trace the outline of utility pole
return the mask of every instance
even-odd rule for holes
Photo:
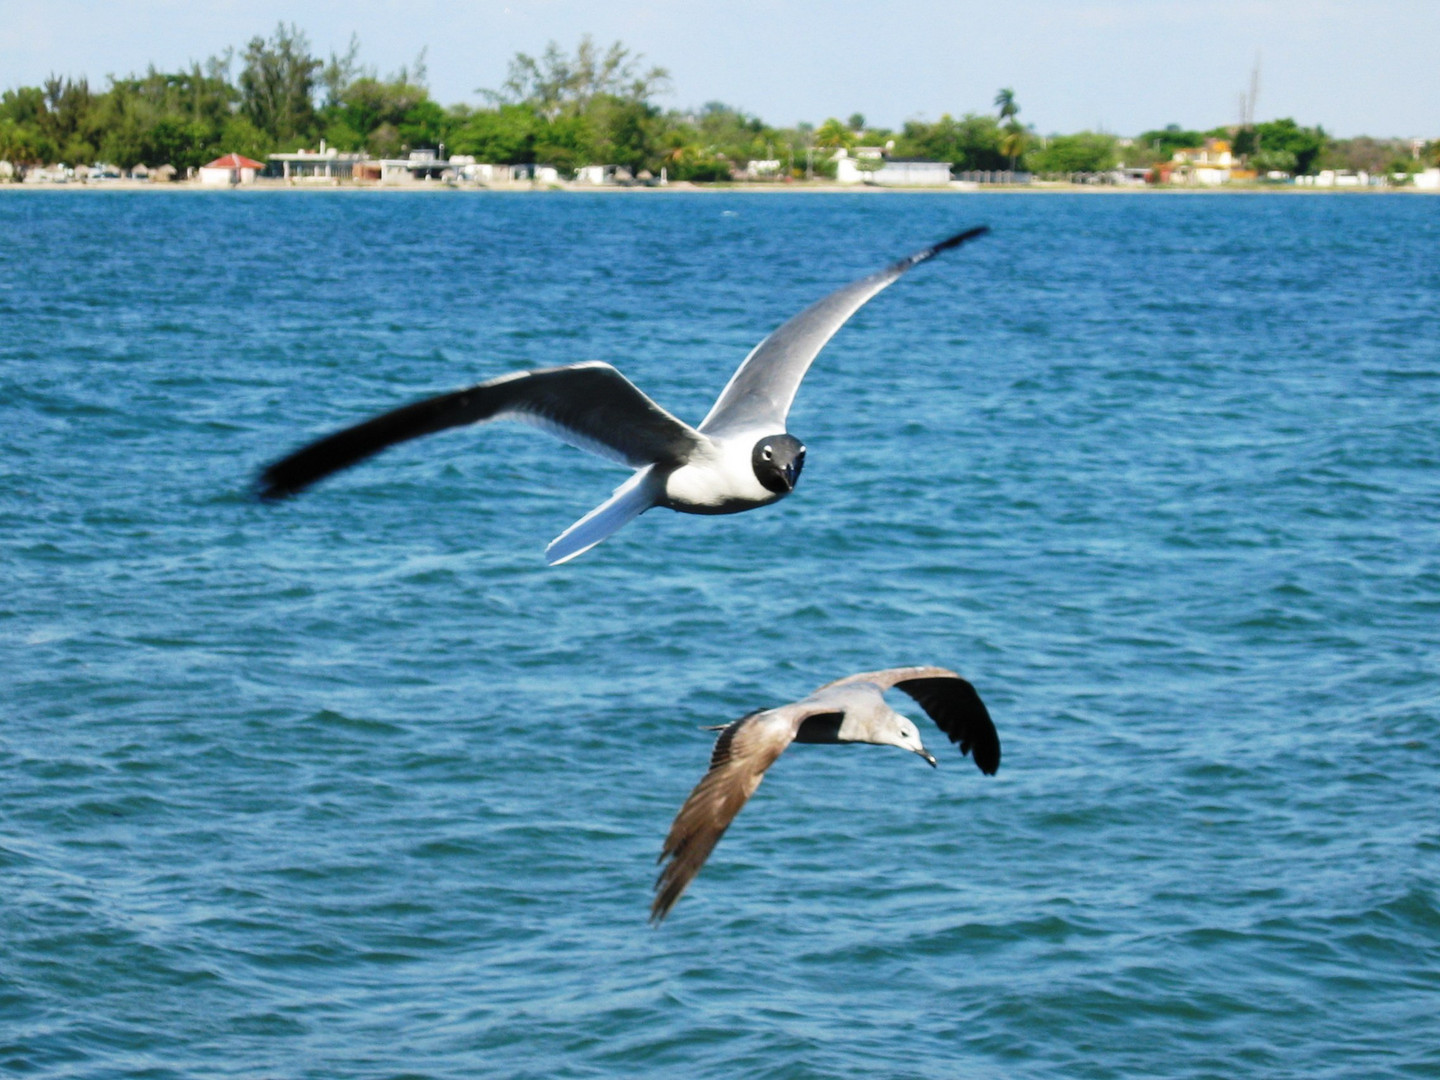
[[[1254,125],[1255,107],[1260,85],[1261,63],[1260,54],[1257,52],[1251,75],[1250,85],[1245,114],[1245,125],[1251,129]]]

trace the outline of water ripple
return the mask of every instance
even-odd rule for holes
[[[0,230],[23,273],[0,280],[0,678],[7,699],[0,750],[0,1070],[58,1076],[560,1077],[1419,1076],[1440,1072],[1433,1004],[1440,982],[1440,633],[1440,445],[1435,203],[1411,198],[918,197],[431,198],[312,193],[302,198],[0,194]],[[375,409],[508,370],[593,357],[612,360],[679,415],[697,419],[756,337],[831,287],[916,244],[982,219],[995,234],[889,289],[834,339],[798,397],[792,423],[811,449],[803,486],[782,505],[720,521],[651,513],[573,565],[545,570],[542,546],[612,489],[623,473],[524,430],[459,431],[401,448],[283,508],[250,498],[253,469],[296,443]],[[852,670],[920,661],[957,667],[985,694],[1005,738],[1005,768],[988,781],[948,747],[937,771],[887,749],[798,747],[782,758],[661,931],[644,925],[656,854],[672,814],[705,767],[715,724]],[[280,249],[326,251],[321,261],[275,261]],[[434,258],[437,235],[465,260]],[[391,273],[361,273],[382,250]]]

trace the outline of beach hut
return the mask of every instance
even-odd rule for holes
[[[576,170],[575,179],[576,184],[585,184],[597,186],[602,186],[615,183],[617,167],[613,165],[596,164],[582,166]]]
[[[199,177],[201,184],[227,186],[252,183],[257,175],[265,166],[261,163],[235,153],[229,153],[199,168]]]

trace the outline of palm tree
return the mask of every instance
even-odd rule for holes
[[[855,145],[855,137],[852,130],[835,118],[828,118],[815,133],[815,145],[820,148],[833,149],[849,149]]]
[[[1014,172],[1017,160],[1023,151],[1025,138],[1024,130],[1016,118],[1020,110],[1012,88],[1002,88],[997,93],[993,103],[997,107],[999,120],[1003,127],[1003,134],[1000,143],[1001,152],[1010,158],[1010,171]]]
[[[1021,110],[1016,102],[1013,89],[1003,88],[998,91],[993,103],[997,107],[999,118],[1002,123],[1012,120]]]
[[[1006,127],[1000,141],[1000,149],[1002,153],[1009,157],[1011,173],[1015,171],[1017,159],[1024,152],[1025,134],[1024,129],[1013,119]]]

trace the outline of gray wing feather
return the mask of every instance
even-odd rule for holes
[[[705,438],[660,407],[608,363],[586,363],[515,373],[396,409],[321,439],[270,465],[261,475],[261,496],[269,500],[295,494],[324,477],[351,466],[392,445],[449,428],[509,417],[539,427],[582,449],[636,468],[654,464],[679,465]]]
[[[888,669],[849,676],[828,684],[817,691],[858,683],[870,683],[884,690],[899,689],[915,699],[946,736],[959,747],[962,753],[971,755],[977,767],[988,776],[998,771],[1001,758],[1001,747],[997,731],[986,707],[971,683],[951,670],[937,667],[916,666]]]
[[[914,266],[989,231],[986,225],[956,235],[901,260],[884,269],[833,292],[781,325],[753,349],[732,377],[698,430],[705,433],[759,427],[783,432],[790,407],[808,368],[821,349],[859,308]]]
[[[959,675],[950,670],[932,666],[908,666],[854,674],[830,682],[817,689],[816,693],[832,688],[858,683],[871,683],[886,691],[894,687],[900,682],[909,679],[928,678],[947,678],[960,679]]]

